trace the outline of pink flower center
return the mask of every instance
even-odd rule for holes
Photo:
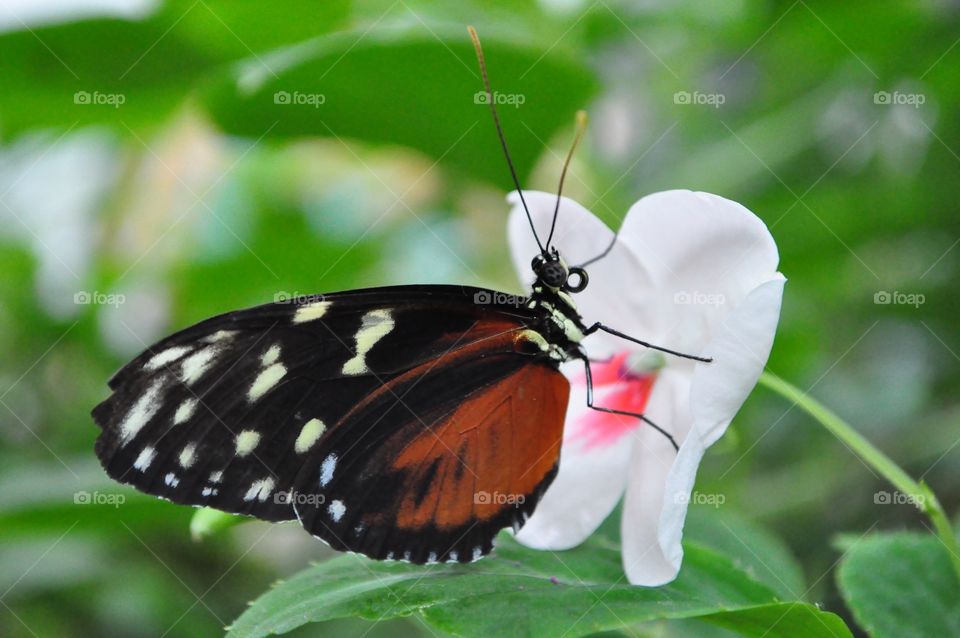
[[[658,357],[646,361],[637,359],[636,353],[622,352],[613,356],[609,361],[591,364],[595,406],[639,414],[645,410],[659,370],[662,365],[662,358]],[[576,421],[570,439],[581,442],[585,449],[614,444],[643,422],[638,418],[587,409]],[[585,385],[585,373],[578,381]]]

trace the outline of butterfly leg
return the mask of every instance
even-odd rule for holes
[[[673,436],[668,432],[653,422],[643,414],[624,411],[594,405],[592,373],[589,359],[586,354],[581,352],[579,357],[584,362],[586,379],[587,393],[586,401],[589,408],[606,413],[638,418],[653,428],[668,439],[676,451],[679,451],[679,447]]]
[[[599,330],[643,346],[652,349],[684,358],[707,363],[712,362],[712,358],[702,357],[683,353],[655,345],[640,340],[605,325],[600,322],[596,322],[585,330],[584,335],[589,335]]]

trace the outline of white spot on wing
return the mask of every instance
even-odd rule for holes
[[[211,473],[208,479],[212,483],[219,483],[222,479],[222,471],[216,471]]]
[[[174,473],[170,472],[164,476],[164,481],[167,486],[176,488],[179,483],[179,480]]]
[[[196,352],[183,360],[182,367],[181,378],[185,383],[190,384],[196,381],[209,370],[213,362],[213,358],[217,354],[219,347],[211,345],[204,348]]]
[[[255,498],[261,502],[265,502],[274,486],[274,480],[271,478],[266,478],[253,482],[243,498],[244,501],[251,501]]]
[[[183,401],[174,414],[174,425],[180,424],[191,418],[198,404],[198,400],[194,398],[190,398]]]
[[[299,454],[305,453],[312,447],[325,431],[326,427],[324,423],[318,419],[314,418],[306,422],[303,427],[295,442],[295,452]]]
[[[473,561],[477,561],[483,557],[483,552],[481,547],[479,546],[478,546],[473,549],[472,558]]]
[[[275,363],[261,371],[251,386],[248,393],[248,400],[252,402],[260,398],[280,381],[285,375],[287,371],[284,365],[280,363]]]
[[[235,440],[237,456],[242,457],[249,455],[256,447],[260,441],[261,437],[260,433],[252,430],[244,430],[237,435]]]
[[[327,486],[333,478],[337,462],[337,456],[334,454],[329,454],[324,460],[321,465],[320,484],[321,488]]]
[[[358,375],[369,372],[365,359],[366,355],[373,347],[379,341],[394,328],[395,323],[389,310],[377,309],[366,313],[362,319],[362,324],[355,337],[356,344],[355,355],[344,364],[342,373],[346,375]]]
[[[262,365],[269,366],[277,362],[280,356],[281,350],[279,345],[273,345],[267,350],[261,358]]]
[[[145,472],[156,456],[156,450],[150,446],[146,446],[140,453],[134,463],[133,467],[141,472]]]
[[[156,413],[160,406],[160,395],[164,380],[162,378],[154,381],[151,385],[130,409],[119,427],[122,446],[134,438],[138,433]]]
[[[346,508],[343,502],[339,500],[333,500],[328,507],[328,512],[333,520],[335,522],[339,522],[345,513],[346,512]]]
[[[229,330],[220,330],[204,338],[204,342],[213,343],[217,342],[224,341],[231,338],[235,335],[237,331]]]
[[[426,564],[435,564],[437,561],[437,554],[435,551],[431,551],[428,555],[427,559]]]
[[[178,359],[183,355],[190,351],[190,348],[186,346],[175,346],[161,352],[153,356],[145,365],[145,369],[151,371],[156,370]]]
[[[203,497],[208,497],[212,495],[218,495],[218,489],[210,487],[204,487],[201,492]]]
[[[448,557],[448,561],[446,562],[450,562],[453,563],[458,562],[458,552],[456,551],[450,551]]]
[[[332,303],[328,301],[317,301],[312,303],[300,306],[297,310],[292,321],[295,324],[311,321],[321,318],[326,313]]]
[[[179,464],[185,469],[190,467],[193,463],[195,459],[196,443],[190,443],[183,448],[178,458]]]

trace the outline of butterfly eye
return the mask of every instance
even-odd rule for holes
[[[587,273],[584,269],[578,267],[574,267],[570,269],[569,275],[563,289],[570,292],[577,293],[582,291],[587,287],[589,280]]]

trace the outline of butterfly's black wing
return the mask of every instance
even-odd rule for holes
[[[357,475],[398,480],[400,469],[416,463],[403,455],[402,440],[421,445],[433,422],[495,387],[503,395],[502,380],[535,373],[541,401],[566,405],[566,381],[542,355],[541,343],[529,330],[536,317],[523,308],[490,304],[488,292],[460,286],[407,286],[354,291],[261,306],[212,318],[159,341],[118,372],[109,382],[114,393],[92,412],[102,431],[95,449],[110,477],[178,503],[208,506],[271,520],[290,520],[300,514],[306,527],[337,546],[386,557],[386,531],[375,548],[364,536],[343,537],[316,512],[332,517],[345,502],[380,516],[383,531],[399,523],[404,493],[370,498],[369,484],[353,485],[344,480],[346,468],[358,468]],[[434,490],[455,484],[427,468],[404,469],[407,489]],[[518,428],[536,429],[535,415],[514,410],[507,419],[480,409],[471,418],[501,426],[508,421]],[[333,454],[338,461],[329,484],[340,498],[334,498],[318,487]],[[548,453],[553,470],[560,442],[558,432],[548,437],[558,448]],[[418,419],[399,418],[398,405]],[[501,516],[495,522],[509,525],[513,518]],[[353,522],[356,510],[339,518]],[[502,401],[522,404],[513,394]],[[486,467],[502,459],[483,458]],[[375,521],[367,517],[363,524],[372,529]],[[478,444],[492,444],[470,434]]]

